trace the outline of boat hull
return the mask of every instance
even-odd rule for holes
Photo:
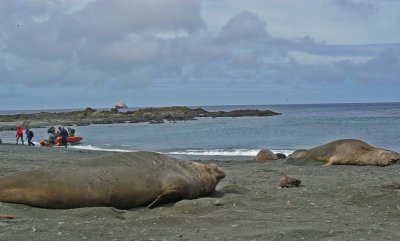
[[[79,136],[68,136],[67,139],[67,143],[74,144],[76,144],[82,141],[83,139],[83,137]],[[46,140],[43,140],[39,141],[40,145],[43,146],[50,146],[52,145],[61,146],[61,137],[57,137],[55,143],[55,144],[48,143]]]

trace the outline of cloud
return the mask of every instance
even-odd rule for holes
[[[232,42],[230,41],[252,40],[265,39],[269,37],[266,28],[266,23],[260,20],[257,16],[252,13],[245,11],[231,18],[221,29],[218,36],[221,41]]]
[[[379,8],[377,3],[376,1],[366,0],[332,0],[333,3],[341,9],[357,15],[357,16],[365,18],[374,15],[378,12]]]
[[[196,31],[204,27],[200,14],[200,1],[168,0],[164,1],[154,0],[145,1],[135,0],[122,0],[111,3],[107,0],[98,0],[90,3],[81,11],[70,16],[70,20],[74,25],[76,30],[72,29],[71,35],[75,33],[80,36],[85,36],[92,39],[101,40],[115,39],[130,33],[140,33],[179,32],[181,31],[191,33]]]
[[[316,40],[311,36],[300,36],[293,38],[276,37],[268,31],[266,21],[253,12],[242,11],[232,16],[215,32],[208,29],[202,18],[201,1],[169,0],[132,1],[128,0],[113,1],[101,0],[73,1],[30,1],[14,0],[0,6],[0,84],[2,85],[41,89],[62,87],[70,89],[87,88],[95,93],[96,89],[116,90],[161,89],[171,90],[188,88],[254,90],[279,86],[283,89],[295,86],[335,86],[349,82],[357,84],[367,83],[372,84],[385,83],[392,86],[398,86],[399,66],[399,44],[335,45]],[[353,9],[360,5],[364,12],[373,13],[368,4],[355,1],[335,0],[337,6]]]

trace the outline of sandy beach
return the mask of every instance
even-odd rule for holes
[[[385,167],[367,166],[336,166],[324,167],[319,163],[289,163],[285,160],[262,162],[252,161],[214,160],[226,174],[226,178],[221,181],[212,195],[193,200],[184,200],[151,209],[140,207],[128,210],[122,210],[106,207],[83,208],[63,210],[42,209],[18,204],[0,203],[0,214],[9,214],[15,219],[0,219],[0,240],[229,240],[400,240],[400,164]],[[109,154],[109,152],[91,151],[63,148],[30,147],[21,145],[3,144],[0,148],[0,175],[34,168],[60,164],[76,160]],[[288,175],[302,180],[302,186],[297,188],[277,188],[281,171],[286,171]]]

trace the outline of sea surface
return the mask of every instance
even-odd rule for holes
[[[248,159],[255,156],[260,150],[265,148],[277,152],[289,154],[298,149],[307,149],[339,139],[360,139],[372,145],[400,152],[400,103],[364,103],[360,104],[322,104],[288,105],[227,106],[207,106],[202,108],[211,111],[228,111],[236,109],[249,109],[272,110],[283,114],[271,117],[203,118],[192,121],[166,122],[162,124],[150,124],[146,123],[130,124],[112,124],[81,126],[76,126],[76,135],[85,137],[81,144],[70,146],[70,148],[123,152],[143,150],[157,152],[190,159],[202,159],[224,157],[230,159]],[[11,131],[0,132],[0,137],[4,143],[15,143],[15,132]],[[38,141],[46,137],[46,129],[33,129],[35,134],[34,141]],[[0,114],[20,113],[22,111],[7,111]],[[25,111],[31,113],[36,111]]]

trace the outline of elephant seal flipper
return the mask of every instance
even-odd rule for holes
[[[182,200],[184,196],[184,192],[180,190],[167,190],[162,192],[152,203],[147,206],[149,208],[153,208],[156,206],[161,205],[159,204],[170,203],[176,201]]]
[[[329,157],[331,158],[327,158],[327,162],[321,166],[331,166],[336,162],[338,161],[337,158],[333,157]]]
[[[153,208],[157,206],[162,204],[169,203],[181,200],[185,198],[185,196],[188,196],[186,192],[185,193],[185,188],[187,184],[183,180],[179,180],[176,178],[171,178],[166,186],[157,197],[155,200],[150,203],[147,207],[149,208]]]

